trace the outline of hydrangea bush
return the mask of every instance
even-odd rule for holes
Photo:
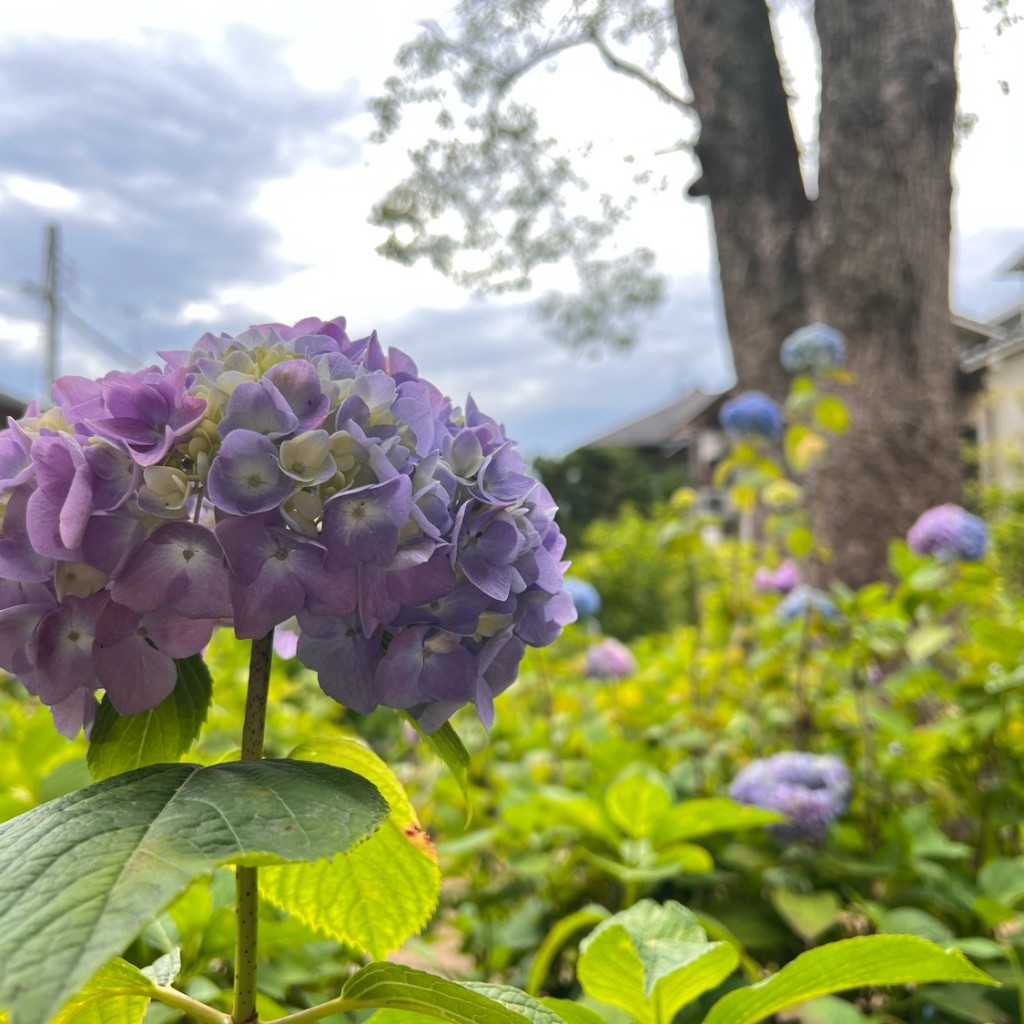
[[[261,638],[287,618],[299,619],[298,658],[315,671],[326,694],[362,713],[381,705],[408,710],[430,732],[467,702],[490,724],[494,697],[511,683],[526,645],[547,645],[576,613],[562,583],[564,541],[553,519],[554,505],[546,489],[532,478],[500,425],[468,403],[464,414],[418,373],[414,362],[397,350],[384,351],[375,335],[352,341],[343,321],[308,320],[256,327],[238,337],[205,335],[191,351],[165,353],[165,366],[134,373],[114,372],[97,381],[65,376],[55,384],[53,409],[31,412],[0,435],[2,501],[0,663],[51,708],[59,727],[70,735],[92,720],[95,690],[104,689],[120,714],[141,712],[163,701],[175,684],[174,660],[202,651],[217,625],[231,625],[239,638]]]

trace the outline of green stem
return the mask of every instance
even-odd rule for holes
[[[256,1004],[258,920],[258,868],[238,866],[236,870],[236,945],[233,1012],[230,1019],[236,1024],[255,1024],[257,1017]],[[252,640],[248,687],[242,736],[241,761],[258,761],[263,757],[264,734],[272,654],[273,630],[265,638]]]
[[[1024,970],[1019,957],[1011,941],[1000,942],[1004,950],[1005,955],[1010,965],[1018,998],[1018,1009],[1021,1016],[1020,1020],[1024,1020]]]
[[[160,986],[148,993],[156,1000],[180,1011],[201,1024],[232,1024],[230,1015],[217,1010],[179,991],[168,987]]]

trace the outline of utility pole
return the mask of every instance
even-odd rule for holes
[[[45,376],[48,391],[56,379],[57,373],[59,314],[59,271],[58,267],[59,237],[58,225],[54,222],[47,224],[46,239],[46,257],[42,297],[45,311],[44,328],[45,362]]]

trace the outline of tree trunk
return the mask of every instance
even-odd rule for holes
[[[951,0],[816,0],[815,17],[822,62],[819,197],[812,204],[804,196],[793,133],[764,0],[674,0],[681,48],[702,130],[697,150],[704,171],[696,192],[708,195],[715,227],[723,296],[740,387],[765,389],[778,397],[785,385],[778,362],[778,346],[789,331],[812,320],[826,321],[846,332],[856,384],[843,394],[851,409],[851,432],[833,443],[817,484],[813,515],[818,532],[835,553],[831,573],[855,586],[884,574],[887,543],[927,507],[960,496],[953,337],[948,308],[952,139],[956,91],[954,60],[955,29]]]
[[[806,284],[798,262],[798,242],[810,211],[799,168],[799,156],[764,0],[674,0],[683,60],[702,130],[694,151],[701,163],[702,176],[688,188],[692,196],[708,196],[713,221],[726,319],[738,381],[745,388],[758,388],[781,400],[789,384],[777,358],[769,357],[788,333],[806,322]]]

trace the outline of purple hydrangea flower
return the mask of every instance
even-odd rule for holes
[[[930,509],[923,513],[910,529],[907,535],[908,544],[915,553],[935,557],[944,562],[980,560],[984,556],[988,539],[987,527],[983,520],[955,504],[947,503]]]
[[[176,680],[174,660],[201,651],[216,626],[231,626],[240,638],[261,638],[287,619],[298,623],[297,654],[329,695],[363,713],[381,705],[406,709],[427,729],[436,729],[460,706],[471,702],[489,727],[495,697],[512,682],[526,647],[548,644],[577,615],[563,584],[565,540],[556,526],[552,496],[531,475],[501,426],[468,402],[463,413],[426,380],[403,352],[383,349],[376,335],[352,341],[341,318],[327,323],[311,317],[292,326],[264,324],[236,337],[205,335],[191,351],[165,353],[165,366],[91,380],[67,376],[54,385],[55,408],[43,414],[36,407],[0,433],[0,662],[50,707],[60,728],[71,733],[93,720],[96,690],[104,689],[121,714],[147,710],[166,697]]]
[[[834,602],[823,591],[805,584],[799,584],[779,604],[776,609],[776,616],[783,624],[789,624],[806,616],[816,615],[827,620],[837,620],[840,614]]]
[[[583,618],[593,618],[598,614],[601,608],[601,597],[595,586],[584,579],[568,575],[565,579],[565,587],[572,599],[578,615]]]
[[[730,797],[738,802],[785,814],[789,819],[786,823],[771,826],[769,832],[780,841],[821,840],[829,824],[845,811],[851,795],[850,773],[842,760],[832,755],[817,755],[801,752],[783,752],[764,759],[752,761],[738,773],[729,788]]]
[[[785,595],[791,592],[800,582],[800,574],[797,565],[790,559],[785,559],[776,569],[772,570],[762,566],[756,570],[753,581],[753,589],[759,592]]]
[[[607,638],[589,647],[586,653],[583,673],[589,678],[606,680],[627,678],[635,673],[637,666],[636,659],[627,647],[615,638]]]
[[[738,438],[760,437],[769,440],[773,440],[779,437],[782,431],[782,416],[778,403],[764,393],[757,391],[746,391],[723,403],[719,413],[719,421],[724,431],[731,437]]]
[[[846,339],[842,333],[831,326],[821,323],[812,323],[796,330],[785,339],[780,349],[780,360],[786,371],[793,374],[807,374],[816,375],[837,369],[844,364],[846,351]]]

